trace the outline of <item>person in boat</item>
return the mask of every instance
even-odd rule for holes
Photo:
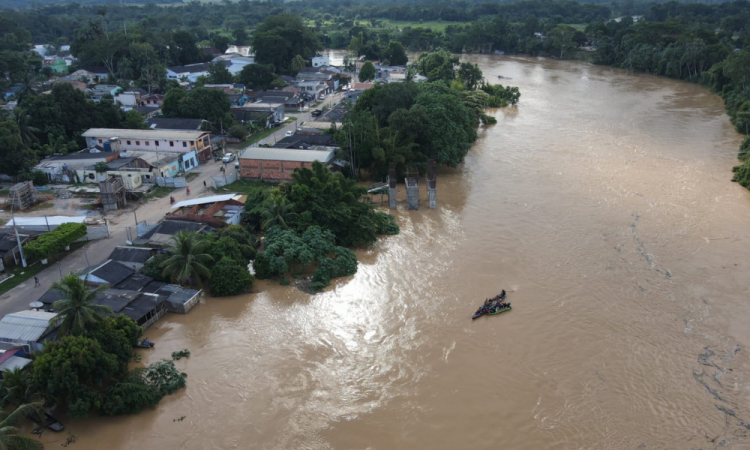
[[[142,344],[148,346],[150,346],[152,344],[151,341],[148,340],[148,338],[144,338],[142,341]]]
[[[504,290],[502,290],[499,296],[500,299],[504,299],[506,296],[506,291]]]

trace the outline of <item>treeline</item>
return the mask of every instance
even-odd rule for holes
[[[480,123],[493,124],[495,119],[483,113],[486,108],[518,103],[520,94],[517,88],[485,84],[481,69],[473,63],[459,63],[459,59],[445,50],[422,54],[410,70],[415,70],[428,79],[422,83],[412,82],[381,84],[362,93],[342,127],[336,134],[336,139],[342,149],[342,158],[349,161],[353,170],[369,172],[373,179],[382,180],[387,176],[389,164],[395,163],[399,174],[403,174],[407,167],[415,167],[425,174],[428,159],[433,159],[439,164],[455,167],[462,162],[471,144],[477,137],[476,128]]]

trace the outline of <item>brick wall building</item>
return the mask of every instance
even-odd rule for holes
[[[304,167],[311,167],[313,161],[319,161],[327,165],[334,159],[334,150],[306,150],[275,148],[248,148],[239,159],[240,169],[240,175],[242,179],[281,182],[291,180],[294,169]]]

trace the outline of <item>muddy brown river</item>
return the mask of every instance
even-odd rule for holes
[[[438,173],[438,209],[407,211],[402,197],[395,214],[403,232],[360,252],[359,273],[314,296],[277,284],[257,283],[255,295],[206,300],[187,315],[169,315],[146,333],[157,349],[141,352],[146,362],[169,357],[172,351],[188,347],[193,355],[175,364],[189,374],[188,387],[137,416],[65,421],[78,441],[70,446],[79,450],[192,449],[333,449],[337,450],[442,449],[750,449],[749,358],[750,193],[730,181],[740,138],[728,121],[721,99],[699,85],[580,63],[523,57],[473,56],[465,58],[479,64],[487,79],[521,87],[522,97],[518,107],[493,111],[499,124],[479,130],[479,139],[460,168]],[[505,288],[514,310],[499,316],[469,319],[480,302]],[[66,437],[45,432],[42,440],[55,449]]]

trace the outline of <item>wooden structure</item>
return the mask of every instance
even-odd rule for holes
[[[115,176],[108,176],[107,178],[99,183],[100,187],[100,193],[103,206],[105,211],[117,210],[126,206],[126,190],[122,178]]]
[[[25,181],[12,186],[9,192],[9,195],[14,209],[21,210],[27,209],[35,204],[37,200],[36,196],[36,192],[32,181]]]

